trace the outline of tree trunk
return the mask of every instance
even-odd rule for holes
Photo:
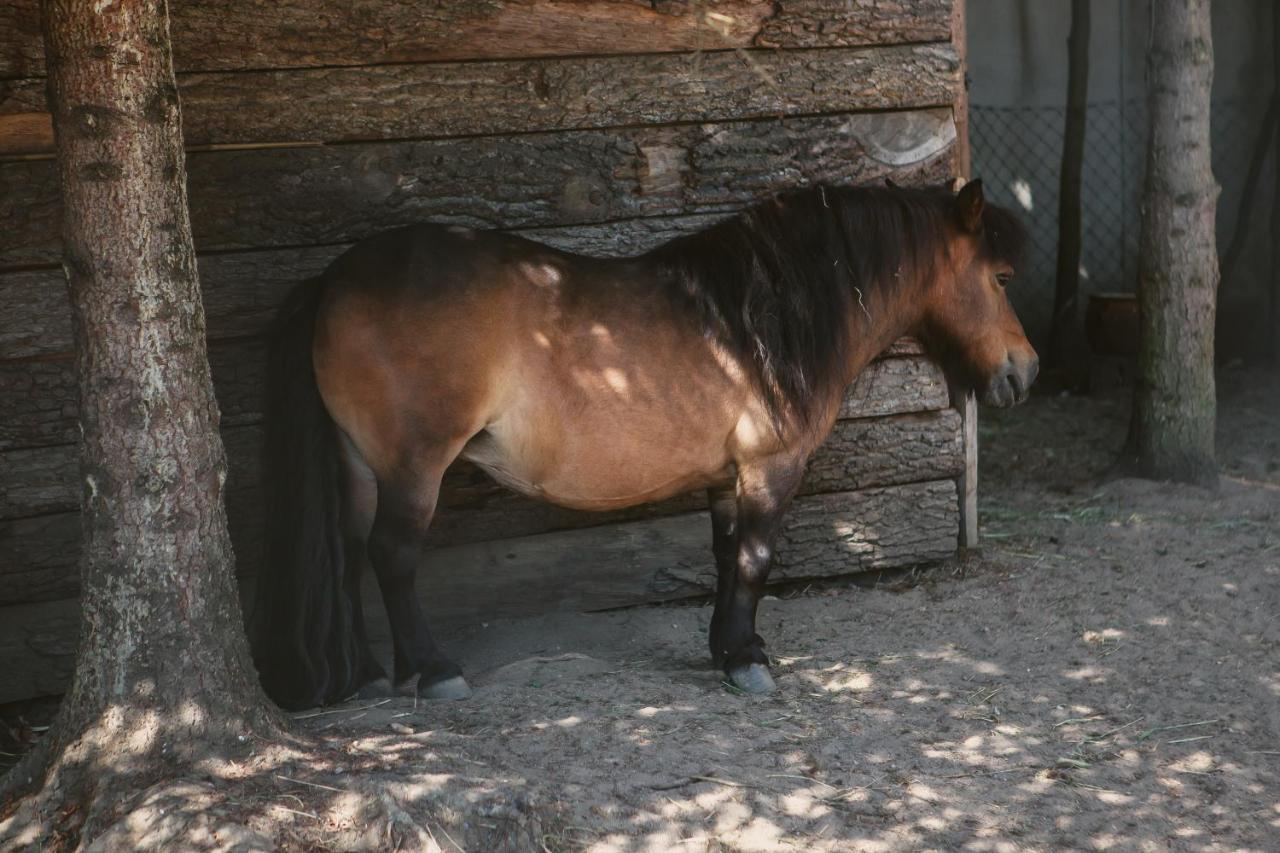
[[[1143,321],[1130,441],[1140,476],[1210,485],[1217,483],[1214,443],[1216,412],[1214,369],[1214,329],[1218,273],[1215,239],[1215,213],[1219,190],[1210,167],[1210,109],[1213,62],[1209,0],[1182,0],[1158,4],[1153,16],[1148,64],[1150,128],[1140,247],[1139,298]]]
[[[1271,275],[1266,298],[1264,334],[1268,337],[1268,347],[1273,365],[1280,365],[1280,131],[1274,135],[1273,152],[1274,185],[1270,224],[1271,246]],[[1273,52],[1273,102],[1280,105],[1280,8],[1273,6],[1272,48]]]
[[[1078,294],[1082,236],[1081,181],[1087,110],[1090,26],[1090,0],[1073,0],[1070,35],[1068,39],[1069,73],[1063,148],[1060,173],[1059,224],[1054,305],[1048,350],[1047,366],[1060,370],[1069,367],[1072,339],[1078,340]]]
[[[235,743],[250,731],[274,729],[275,717],[259,691],[244,639],[223,502],[226,467],[205,347],[205,327],[187,208],[184,155],[164,0],[116,0],[97,3],[45,0],[43,19],[63,202],[64,264],[73,310],[80,403],[83,537],[81,645],[73,685],[43,746],[6,781],[10,789],[45,787],[32,805],[0,826],[0,839],[34,823],[45,837],[86,842],[99,832],[118,799],[193,759]]]

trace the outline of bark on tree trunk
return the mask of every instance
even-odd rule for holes
[[[1079,338],[1078,323],[1079,272],[1082,236],[1081,183],[1084,143],[1087,115],[1090,21],[1090,0],[1073,0],[1070,35],[1068,39],[1069,69],[1067,104],[1060,175],[1059,228],[1053,320],[1050,332],[1047,366],[1060,370],[1070,366],[1071,343]]]
[[[64,267],[72,301],[80,398],[83,548],[81,645],[74,681],[42,750],[16,769],[9,788],[44,787],[25,817],[45,833],[87,842],[98,832],[114,801],[187,761],[236,743],[250,731],[275,729],[275,717],[259,691],[244,639],[223,502],[226,467],[205,347],[205,327],[187,208],[183,146],[164,0],[120,0],[92,4],[75,0],[45,0],[43,18],[64,210]],[[0,848],[16,817],[0,825]]]
[[[1219,273],[1215,241],[1215,215],[1219,189],[1210,167],[1210,102],[1213,66],[1209,0],[1181,0],[1159,4],[1153,16],[1148,69],[1150,92],[1150,130],[1140,250],[1139,298],[1142,315],[1142,335],[1129,446],[1142,476],[1208,485],[1217,484],[1214,444],[1216,409],[1214,369],[1214,326]]]

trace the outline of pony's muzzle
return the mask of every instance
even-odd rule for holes
[[[1009,357],[1003,366],[989,381],[983,395],[982,402],[987,405],[1003,408],[1012,406],[1022,402],[1029,396],[1029,391],[1037,376],[1039,363],[1038,357],[1033,355],[1028,358]]]

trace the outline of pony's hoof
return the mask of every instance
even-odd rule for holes
[[[745,693],[756,695],[772,693],[778,688],[766,665],[759,663],[751,663],[731,668],[728,673],[730,683]]]
[[[356,694],[356,698],[360,700],[374,699],[388,697],[395,695],[395,692],[388,678],[382,677],[368,682],[360,687]]]
[[[436,699],[459,700],[469,698],[473,692],[463,677],[459,675],[428,685],[419,687],[418,692],[419,698],[428,699]]]

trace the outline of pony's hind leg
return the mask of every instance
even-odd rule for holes
[[[341,462],[341,513],[344,554],[344,588],[352,609],[352,625],[357,647],[357,680],[359,698],[374,698],[391,694],[391,684],[385,670],[375,657],[369,643],[362,602],[362,580],[369,561],[367,544],[377,504],[377,485],[373,473],[348,438],[340,432],[339,451]]]
[[[471,693],[459,667],[439,650],[432,636],[415,591],[415,578],[425,553],[427,531],[436,507],[442,474],[456,454],[432,454],[433,458],[419,458],[401,467],[395,477],[378,477],[377,507],[369,541],[369,551],[388,616],[394,647],[394,678],[396,689],[402,691],[416,689],[417,695],[426,698],[464,698]]]

